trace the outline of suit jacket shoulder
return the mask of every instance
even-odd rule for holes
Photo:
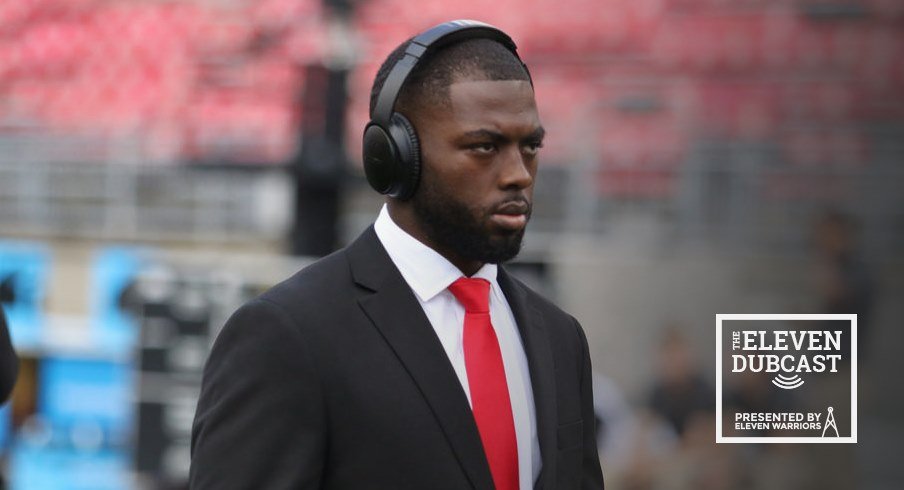
[[[344,248],[310,264],[283,281],[277,284],[261,294],[258,298],[275,304],[288,310],[301,309],[323,309],[329,305],[322,303],[338,296],[348,297],[350,293],[349,289],[353,286],[350,276],[348,260]]]

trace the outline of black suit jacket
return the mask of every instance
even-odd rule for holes
[[[191,489],[218,489],[431,489],[493,489],[492,478],[466,395],[426,315],[371,228],[348,247],[322,259],[237,310],[219,334],[207,362],[192,434]],[[576,321],[499,268],[498,280],[514,314],[527,355],[535,403],[542,468],[536,487],[542,489],[603,489],[603,483],[595,442],[590,363],[585,335]]]

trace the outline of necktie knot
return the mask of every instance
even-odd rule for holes
[[[487,280],[479,278],[468,278],[462,277],[451,284],[448,289],[465,308],[466,313],[489,313],[489,296],[490,284]]]

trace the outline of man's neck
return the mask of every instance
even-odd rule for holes
[[[418,220],[411,205],[407,205],[391,201],[387,201],[387,209],[390,217],[395,224],[404,231],[425,245],[429,247],[441,255],[458,268],[465,276],[469,277],[476,273],[484,264],[478,261],[463,258],[459,255],[431,240]]]

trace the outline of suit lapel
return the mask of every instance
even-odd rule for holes
[[[385,339],[416,383],[430,406],[462,467],[476,489],[493,489],[492,478],[477,428],[465,394],[441,344],[416,298],[380,243],[372,226],[347,249],[352,274],[356,283],[373,292],[359,298],[360,306]]]
[[[503,268],[499,266],[497,279],[512,311],[522,338],[528,363],[535,407],[537,431],[542,461],[542,469],[535,486],[538,489],[554,488],[555,484],[557,444],[556,438],[557,422],[556,388],[554,373],[554,361],[542,315],[528,302],[525,289],[513,280]]]

